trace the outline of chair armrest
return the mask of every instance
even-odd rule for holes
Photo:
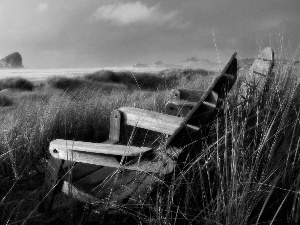
[[[76,162],[78,162],[124,169],[132,170],[155,173],[159,173],[166,174],[172,172],[174,167],[174,163],[172,159],[162,153],[158,152],[151,152],[151,148],[119,145],[102,144],[98,144],[86,142],[78,142],[67,140],[62,140],[58,139],[51,142],[49,150],[51,155],[55,158],[58,159]],[[118,161],[115,155],[128,156],[141,156],[134,159],[124,164]],[[133,153],[130,153],[129,149],[133,150]],[[94,149],[95,145],[98,148]],[[142,153],[147,153],[143,155]]]
[[[144,147],[138,147],[132,146],[120,145],[105,143],[96,143],[76,141],[59,139],[50,142],[49,150],[52,155],[63,154],[72,154],[72,151],[81,152],[93,153],[98,154],[110,155],[131,156],[139,156],[139,155],[149,151],[153,149],[152,148]]]
[[[121,117],[124,119],[124,123],[127,125],[133,126],[134,127],[138,127],[146,129],[165,134],[172,135],[176,129],[178,129],[181,125],[183,121],[183,118],[178,117],[165,114],[147,110],[131,107],[122,107],[118,109],[122,112],[123,116]]]

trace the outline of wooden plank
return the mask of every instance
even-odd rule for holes
[[[198,102],[193,102],[185,100],[173,100],[175,101],[170,101],[166,104],[171,103],[176,106],[183,107],[194,107],[197,103]]]
[[[256,73],[254,74],[260,75],[266,78],[268,76],[271,65],[270,66],[270,61],[266,61],[259,60],[255,61],[252,67],[252,71],[250,72]]]
[[[260,58],[264,60],[270,61],[274,62],[274,52],[272,48],[270,47],[266,47],[261,53],[259,57]]]
[[[168,101],[165,107],[166,111],[166,114],[176,116],[185,117],[193,107],[197,104],[196,102],[192,102],[181,100],[175,100],[171,101]]]
[[[125,169],[134,170],[145,172],[165,174],[168,174],[172,172],[175,166],[173,160],[171,159],[167,156],[163,154],[156,154],[158,155],[154,155],[149,159],[145,158],[144,160],[143,157],[136,161],[135,160],[126,164],[124,167]]]
[[[154,174],[138,173],[132,174],[120,174],[118,181],[117,179],[117,184],[115,184],[110,198],[110,203],[121,204],[126,204],[141,205],[145,204],[146,199],[148,195],[158,183],[163,182],[162,177]]]
[[[110,119],[110,127],[109,140],[112,144],[114,143],[118,143],[120,140],[120,128],[121,118],[121,114],[118,110],[114,110],[111,114]]]
[[[138,127],[158,132],[170,135],[174,133],[174,131],[180,127],[183,120],[183,119],[178,117],[164,114],[147,110],[137,108],[129,107],[122,107],[118,109],[123,113],[124,123],[131,126],[136,127]]]
[[[197,89],[176,89],[172,91],[173,94],[173,91],[176,95],[180,97],[180,99],[175,99],[167,102],[166,107],[166,112],[167,114],[177,116],[184,117],[188,114],[201,98],[205,92]],[[217,96],[213,96],[212,94],[209,94],[203,103],[204,104],[210,105],[212,107],[216,107],[217,100]]]
[[[95,204],[104,203],[101,200],[77,188],[73,185],[66,181],[64,181],[62,187],[62,192],[70,196],[72,196],[77,200],[84,203]]]
[[[205,91],[197,89],[178,89],[176,90],[180,93],[179,94],[181,100],[186,100],[192,102],[196,102],[200,101],[201,98],[205,92]]]
[[[144,153],[149,151],[153,149],[146,147],[138,147],[132,146],[118,145],[106,143],[96,143],[86,142],[67,140],[60,139],[56,139],[56,140],[50,142],[49,150],[51,154],[55,154],[54,150],[59,152],[68,150],[73,151],[77,151],[94,153],[98,153],[110,155],[131,156],[137,156]]]
[[[222,71],[218,77],[216,77],[213,83],[209,89],[206,91],[213,90],[218,94],[220,98],[224,98],[226,94],[227,94],[234,84],[236,80],[237,76],[238,68],[237,61],[236,57],[237,53],[236,51],[231,57]]]
[[[99,169],[78,180],[75,181],[74,184],[76,186],[83,188],[83,190],[89,189],[94,187],[102,182],[113,174],[118,170],[118,168],[108,167],[107,166]],[[86,165],[88,164],[83,164]]]
[[[50,149],[50,154],[55,158],[63,160],[68,160],[68,161],[85,163],[97,165],[102,166],[119,167],[120,163],[117,160],[113,155],[110,155],[98,153],[98,154],[87,152],[81,152],[68,149],[64,148],[66,149],[59,149],[59,151],[53,151],[56,149]]]
[[[166,110],[167,114],[183,117],[186,117],[190,112],[197,104],[196,102],[192,102],[181,100],[176,100],[172,101],[169,101],[166,105]],[[200,107],[199,114],[201,118],[200,119],[200,120],[205,121],[212,111],[214,111],[217,106],[217,97],[216,93],[212,91],[207,95],[206,99],[202,103]],[[201,124],[201,122],[200,121],[197,127],[197,125],[194,126],[198,128]]]
[[[154,173],[160,173],[165,174],[169,173],[173,170],[174,164],[173,166],[173,161],[165,156],[163,157],[159,157],[153,154],[151,159],[144,159],[143,156],[140,160],[139,158],[127,164],[123,165],[112,155],[103,154],[99,153],[95,154],[88,152],[81,152],[68,149],[64,148],[66,149],[62,149],[54,151],[55,149],[49,150],[52,156],[57,159],[91,164],[116,168],[140,171]]]
[[[137,193],[139,187],[147,177],[156,177],[152,174],[134,171],[125,170],[119,171],[115,173],[110,177],[102,183],[98,185],[87,192],[92,196],[96,196],[100,201],[106,202],[105,207],[110,207],[116,204],[126,204],[131,197]],[[151,188],[150,184],[145,188]],[[155,181],[153,179],[153,184]]]
[[[65,172],[66,171],[71,174],[71,178],[73,182],[77,182],[76,181],[81,179],[97,171],[104,167],[102,166],[90,164],[79,163],[75,163],[71,161],[64,161],[66,162],[70,162],[71,164],[71,165],[67,167],[69,168],[65,168]]]
[[[243,100],[245,98],[250,94],[254,97],[256,98],[258,94],[262,93],[266,85],[268,85],[270,74],[274,65],[274,53],[272,49],[273,48],[267,47],[262,51],[258,57],[253,63],[249,70],[249,72],[241,84],[241,89],[240,87],[241,92],[240,94]],[[248,92],[251,91],[251,93]]]
[[[82,190],[82,187],[77,184],[72,184],[66,181],[63,182],[62,188],[62,192],[76,199],[81,202],[86,203],[97,205],[99,204],[104,205],[105,203],[105,207],[110,207],[116,204],[126,204],[130,200],[136,204],[138,200],[139,201],[143,201],[148,192],[152,189],[154,184],[160,181],[159,177],[154,176],[156,175],[145,173],[137,173],[133,171],[121,171],[115,174],[111,177],[101,184],[87,192]]]
[[[196,106],[197,104],[196,102],[192,102],[181,100],[173,100],[175,101],[171,101],[167,102],[166,107],[166,113],[170,115],[180,116],[181,117],[185,117],[192,109],[192,108]],[[206,99],[209,101],[205,101],[202,103],[207,109],[211,108],[212,109],[208,111],[210,111],[214,110],[216,107],[217,103],[216,99],[208,98]]]

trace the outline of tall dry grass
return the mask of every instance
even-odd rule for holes
[[[26,90],[32,91],[34,87],[34,84],[26,79],[18,77],[16,78],[9,78],[0,80],[0,90],[6,89],[8,88],[12,88]]]
[[[249,95],[242,104],[230,108],[226,107],[219,118],[213,125],[207,137],[192,140],[199,143],[199,149],[186,149],[180,159],[183,163],[172,176],[167,184],[163,183],[152,200],[152,216],[158,224],[299,224],[300,205],[299,200],[300,181],[299,164],[300,156],[299,152],[300,128],[299,120],[300,112],[300,101],[299,71],[294,68],[285,69],[278,67],[275,71],[275,78],[269,90],[261,94],[257,100],[253,102],[253,96]]]
[[[168,176],[154,189],[133,214],[136,221],[151,224],[299,224],[299,170],[299,146],[300,86],[298,85],[299,69],[295,68],[286,69],[279,66],[274,70],[275,78],[269,89],[255,101],[251,95],[241,104],[226,107],[210,128],[208,135],[194,140],[196,148],[186,148],[178,160],[178,166],[173,174]],[[169,97],[169,87],[206,88],[211,78],[196,75],[168,74],[164,76],[179,77],[155,92],[138,88],[125,88],[120,91],[113,88],[104,93],[101,88],[88,88],[91,81],[101,83],[96,74],[83,81],[70,81],[74,85],[70,90],[68,80],[63,82],[51,81],[43,89],[22,98],[4,115],[0,116],[1,128],[0,140],[1,162],[0,170],[2,177],[12,177],[16,180],[2,179],[0,209],[7,214],[0,217],[1,221],[9,223],[28,216],[38,203],[36,202],[24,209],[15,201],[11,200],[18,183],[29,179],[34,174],[43,174],[43,159],[47,154],[49,141],[58,138],[98,142],[107,140],[110,112],[120,106],[133,106],[161,112],[164,112],[164,106]],[[38,183],[30,193],[38,192]],[[121,209],[133,213],[129,209]],[[167,73],[178,73],[173,71]]]

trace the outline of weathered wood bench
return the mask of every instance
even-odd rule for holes
[[[172,172],[176,166],[176,160],[190,142],[193,135],[199,136],[200,131],[215,119],[221,101],[233,85],[237,77],[237,60],[235,51],[222,71],[185,117],[179,117],[131,107],[122,107],[112,112],[110,119],[110,129],[109,140],[103,143],[92,143],[68,140],[53,140],[50,144],[49,150],[51,155],[41,196],[40,211],[51,211],[55,194],[62,192],[90,206],[105,205],[105,209],[119,204],[123,204],[133,201],[138,202],[140,197],[159,179],[156,178]],[[155,132],[162,140],[160,146],[135,146],[131,145],[135,132],[130,133],[129,138],[126,142],[122,141],[127,126],[134,129],[143,129]]]
[[[270,80],[270,75],[272,70],[274,66],[274,52],[272,48],[268,47],[262,51],[258,57],[253,63],[250,68],[247,76],[242,77],[242,82],[237,104],[239,104],[250,94],[251,90],[257,92],[262,92],[264,88],[268,88]],[[171,100],[167,102],[166,107],[166,113],[170,115],[181,117],[185,117],[201,99],[201,98],[205,93],[205,91],[197,89],[190,89],[182,88],[172,90],[171,96]],[[226,97],[228,101],[231,106],[235,104],[236,98],[232,93],[227,93],[227,96],[223,96],[224,98]]]

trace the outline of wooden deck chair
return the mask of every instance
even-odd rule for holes
[[[274,52],[272,48],[268,47],[262,51],[258,57],[251,66],[247,75],[240,78],[241,83],[238,87],[240,90],[237,91],[237,95],[233,95],[232,93],[227,93],[227,99],[230,106],[236,105],[240,105],[251,93],[256,97],[264,91],[266,91],[270,85],[272,79],[271,72],[274,65]],[[172,89],[172,95],[171,100],[167,102],[166,107],[166,113],[170,115],[185,117],[200,100],[205,91],[196,89]]]
[[[257,99],[262,93],[268,89],[271,82],[272,76],[271,72],[274,66],[274,52],[272,48],[268,47],[267,47],[259,54],[258,58],[254,61],[249,70],[249,72],[246,76],[242,77],[241,82],[238,99],[238,103],[242,101],[250,96],[254,97],[254,100],[258,100]]]
[[[55,196],[61,192],[71,196],[83,203],[90,209],[103,207],[103,210],[131,202],[137,204],[144,200],[145,193],[166,174],[171,173],[175,168],[177,158],[189,142],[191,134],[198,134],[204,126],[214,120],[219,103],[233,85],[237,76],[237,60],[235,51],[219,76],[214,81],[191,111],[184,118],[131,107],[122,107],[112,112],[110,120],[110,131],[109,140],[103,143],[92,143],[59,139],[51,142],[49,149],[51,155],[41,196],[40,210],[49,212],[52,208]],[[150,146],[132,146],[130,141],[124,144],[121,141],[128,126],[134,129],[139,128],[152,131],[165,138],[164,142],[157,148]]]

